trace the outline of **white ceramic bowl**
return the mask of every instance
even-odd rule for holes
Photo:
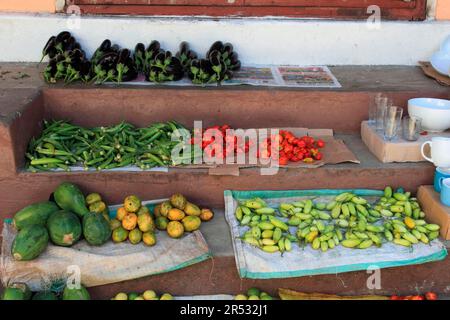
[[[408,100],[408,112],[410,116],[418,117],[422,119],[422,126],[424,130],[432,132],[441,132],[446,130],[450,128],[450,100],[439,99],[429,98],[417,98]]]
[[[445,54],[450,54],[450,36],[448,36],[444,41],[441,46],[439,50]]]
[[[443,51],[439,51],[435,53],[434,53],[431,58],[430,60],[431,64],[433,67],[435,69],[440,73],[444,75],[449,76],[450,72],[450,53],[446,53]]]

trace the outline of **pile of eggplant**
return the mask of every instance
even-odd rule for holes
[[[188,70],[188,76],[194,84],[201,84],[220,83],[223,81],[231,79],[233,75],[233,71],[239,70],[241,66],[241,63],[238,59],[238,54],[234,52],[232,44],[228,43],[223,43],[220,41],[216,41],[210,48],[207,53],[205,59],[193,59]]]
[[[90,80],[91,63],[86,57],[85,53],[82,49],[80,44],[76,40],[69,31],[64,31],[55,36],[53,36],[49,39],[42,52],[42,57],[41,61],[48,56],[50,60],[44,71],[44,79],[49,83],[55,83],[59,80],[63,80],[66,84],[81,80],[86,82]]]
[[[111,40],[105,39],[95,52],[91,60],[92,68],[92,79],[97,85],[106,82],[115,82],[119,83],[134,80],[138,74],[136,65],[129,49],[124,48],[122,49],[116,44],[112,45]]]
[[[184,74],[183,66],[178,58],[172,55],[171,51],[166,51],[162,49],[159,42],[155,40],[151,42],[149,46],[146,49],[144,44],[138,43],[135,48],[134,61],[139,71],[143,73],[147,81],[154,82],[177,81],[183,78]]]
[[[174,81],[181,80],[186,73],[194,84],[203,84],[220,83],[233,77],[233,71],[240,70],[241,64],[238,58],[238,54],[233,50],[232,44],[220,41],[216,41],[209,49],[204,59],[199,59],[197,53],[190,49],[188,42],[182,42],[179,47],[179,50],[174,57],[171,52],[163,49],[158,41],[152,41],[147,49],[143,43],[138,43],[135,48],[134,59],[136,65],[139,71],[145,75],[147,81],[155,82]]]
[[[142,43],[137,44],[133,53],[128,49],[122,48],[108,40],[104,40],[94,53],[91,60],[87,59],[84,51],[70,32],[66,31],[50,38],[43,50],[41,62],[47,55],[50,60],[44,71],[44,79],[49,83],[55,83],[59,80],[63,80],[67,84],[75,81],[92,82],[99,84],[107,82],[115,82],[119,83],[133,80],[137,78],[139,73],[143,74],[147,81],[159,83],[169,81],[179,81],[187,74],[192,83],[201,85],[217,83],[233,78],[233,72],[239,70],[241,66],[238,55],[233,49],[232,44],[219,41],[214,42],[206,54],[205,58],[200,58],[195,51],[191,50],[188,42],[182,42],[177,53],[173,55],[171,51],[164,50],[158,41],[152,41],[147,47]]]

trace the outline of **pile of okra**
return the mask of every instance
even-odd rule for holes
[[[44,128],[41,136],[30,141],[26,154],[26,168],[33,172],[60,169],[68,171],[75,166],[83,166],[85,170],[94,169],[101,170],[119,168],[134,165],[144,170],[156,167],[167,166],[171,164],[171,151],[178,142],[171,140],[172,133],[178,129],[185,129],[173,120],[166,123],[156,123],[144,128],[137,128],[130,124],[125,122],[109,127],[84,128],[65,121],[44,121]]]

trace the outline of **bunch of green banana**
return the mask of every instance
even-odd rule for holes
[[[384,196],[375,204],[374,209],[380,213],[383,217],[388,218],[401,218],[406,216],[415,219],[422,219],[425,217],[425,213],[421,209],[419,204],[416,198],[412,198],[410,192],[403,192],[402,190],[398,190],[394,194],[391,187],[386,187],[384,191]]]
[[[244,234],[242,238],[243,241],[259,248],[266,252],[270,253],[290,251],[292,250],[292,242],[297,240],[295,237],[288,233],[289,229],[287,225],[282,221],[274,217],[270,217],[270,221],[263,221],[252,227],[247,231]]]
[[[336,228],[334,224],[330,224],[326,225],[323,221],[319,220],[314,220],[310,222],[308,221],[304,221],[298,226],[297,233],[297,237],[299,241],[302,241],[306,244],[311,244],[312,248],[317,250],[320,249],[325,252],[329,249],[335,248],[343,239],[343,235],[340,229]]]
[[[330,214],[325,211],[326,207],[325,203],[315,203],[310,199],[299,201],[289,203],[281,203],[279,207],[279,211],[281,216],[285,218],[289,218],[289,225],[294,226],[299,225],[302,221],[314,219],[331,220]]]
[[[264,222],[269,220],[269,216],[275,215],[275,209],[268,207],[265,201],[259,198],[255,198],[253,199],[247,200],[240,203],[237,207],[235,213],[235,218],[239,221],[241,226],[257,226],[259,222]]]
[[[439,237],[439,231],[440,227],[436,224],[428,224],[425,220],[421,219],[415,220],[410,217],[405,217],[403,220],[399,219],[394,219],[384,222],[385,230],[385,238],[390,241],[398,245],[409,247],[420,242],[427,244],[431,241]]]
[[[326,251],[340,245],[348,248],[365,249],[373,246],[380,247],[385,242],[392,242],[396,244],[409,247],[420,242],[427,244],[438,237],[440,227],[435,224],[429,224],[423,219],[425,215],[416,199],[411,197],[411,193],[399,189],[394,193],[392,187],[385,187],[383,196],[373,205],[366,199],[350,192],[346,192],[338,195],[331,201],[327,203],[320,203],[310,199],[280,204],[277,210],[268,206],[264,200],[256,198],[240,202],[235,213],[240,225],[249,227],[242,239],[246,242],[258,247],[267,252],[282,252],[291,250],[293,241],[306,245],[311,245],[312,249]],[[290,232],[289,227],[297,228],[294,237]]]
[[[255,198],[241,202],[236,208],[235,215],[241,226],[248,226],[251,228],[243,234],[242,240],[249,244],[260,248],[264,251],[270,253],[290,251],[292,250],[292,242],[297,240],[295,237],[289,234],[289,226],[284,222],[278,218],[275,217],[276,211],[275,209],[269,207],[265,201],[259,198]]]

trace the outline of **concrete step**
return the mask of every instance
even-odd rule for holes
[[[246,87],[220,88],[171,88],[165,87],[137,88],[124,85],[120,87],[46,86],[41,82],[35,65],[0,64],[0,71],[9,71],[0,84],[0,187],[1,219],[8,217],[27,204],[46,199],[60,182],[69,181],[79,184],[85,192],[99,191],[110,204],[120,203],[126,194],[136,194],[145,200],[165,197],[175,192],[180,192],[201,205],[217,208],[216,220],[204,226],[203,231],[215,258],[185,269],[165,274],[91,289],[95,298],[108,298],[120,291],[141,291],[148,288],[180,295],[223,293],[237,293],[251,286],[257,286],[273,294],[280,287],[308,291],[346,294],[370,293],[365,284],[368,274],[360,272],[279,280],[242,280],[237,275],[228,227],[223,219],[223,191],[227,189],[238,190],[271,190],[337,188],[368,188],[381,189],[386,185],[401,186],[414,192],[419,185],[432,183],[434,167],[428,163],[382,164],[366,149],[359,136],[360,122],[367,118],[368,104],[379,91],[393,98],[397,104],[405,107],[409,98],[422,96],[450,98],[450,92],[424,76],[416,67],[336,67],[332,69],[344,88],[328,90],[304,90],[281,88],[252,88]],[[205,125],[229,122],[234,127],[252,127],[301,126],[313,128],[333,128],[360,160],[361,164],[326,165],[316,169],[281,169],[276,176],[261,176],[257,168],[242,169],[240,176],[211,176],[206,169],[171,169],[168,173],[146,172],[97,172],[31,173],[23,171],[24,153],[31,136],[39,134],[42,119],[69,119],[81,125],[92,126],[112,124],[125,120],[143,126],[151,122],[175,119],[191,127],[193,120],[203,120]],[[429,290],[445,293],[449,291],[448,282],[449,258],[444,261],[409,267],[387,269],[382,272],[383,284],[378,294],[400,293],[407,294]],[[30,77],[20,77],[24,73]]]
[[[201,229],[211,250],[213,258],[187,268],[164,274],[108,285],[90,288],[93,297],[100,299],[109,299],[119,292],[138,292],[150,289],[160,292],[169,292],[176,295],[235,294],[244,292],[251,287],[257,287],[273,295],[277,294],[278,288],[287,288],[303,292],[314,292],[348,295],[375,294],[380,295],[390,295],[395,294],[408,295],[433,291],[443,295],[448,294],[449,287],[448,278],[449,280],[450,257],[442,261],[403,267],[381,269],[381,289],[369,289],[366,284],[370,274],[365,271],[360,271],[327,275],[309,276],[293,278],[261,280],[241,279],[237,272],[229,228],[224,218],[224,213],[222,209],[217,209],[215,218],[211,221],[202,225]],[[450,247],[449,242],[446,247]]]
[[[333,165],[327,165],[313,169],[304,169],[280,168],[278,174],[271,176],[261,176],[259,169],[253,168],[242,169],[239,176],[227,176],[209,175],[207,169],[196,169],[178,168],[170,169],[168,173],[158,172],[66,172],[34,173],[21,171],[13,178],[8,177],[0,178],[0,194],[2,194],[2,214],[14,212],[27,203],[46,199],[59,183],[63,181],[70,181],[80,185],[85,192],[101,192],[109,203],[113,204],[121,202],[126,194],[137,194],[143,199],[156,199],[165,197],[175,192],[181,192],[193,200],[203,205],[212,206],[223,206],[223,191],[228,189],[233,190],[275,190],[332,188],[365,188],[382,189],[387,185],[400,186],[413,191],[423,184],[432,184],[434,168],[432,164],[425,162],[418,163],[388,164],[382,164],[373,156],[357,135],[338,135],[361,161],[360,164],[348,163]]]
[[[377,92],[381,92],[393,99],[395,104],[405,108],[408,99],[416,97],[429,97],[450,98],[449,90],[424,76],[420,69],[415,67],[333,67],[333,71],[344,87],[337,89],[304,89],[257,87],[216,87],[212,88],[186,87],[133,87],[125,85],[119,87],[68,86],[47,86],[42,83],[36,65],[0,64],[0,69],[4,75],[0,97],[0,102],[3,107],[0,111],[0,139],[5,142],[0,147],[4,155],[0,160],[0,176],[14,176],[23,166],[23,155],[31,136],[39,134],[42,119],[69,119],[75,123],[86,126],[96,126],[114,124],[123,121],[129,121],[138,126],[145,126],[152,122],[171,120],[175,119],[191,128],[194,120],[202,120],[204,126],[227,123],[236,128],[288,127],[330,128],[339,133],[359,134],[361,121],[368,118],[368,107]],[[20,78],[20,74],[26,74],[30,77]]]

